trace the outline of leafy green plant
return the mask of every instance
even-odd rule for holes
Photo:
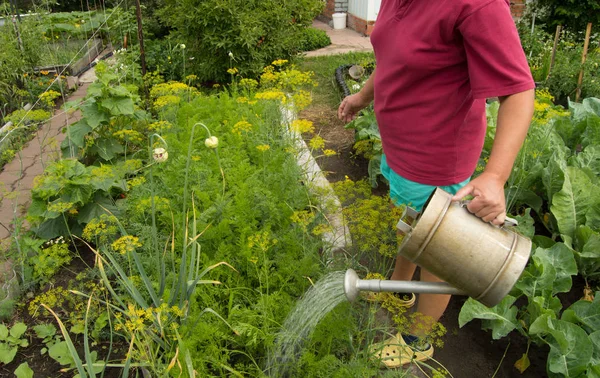
[[[80,103],[69,103],[67,107],[71,109],[79,109],[82,113],[82,118],[67,128],[66,132],[67,136],[61,146],[65,158],[85,158],[86,164],[90,165],[96,161],[106,162],[115,161],[121,157],[136,152],[143,146],[146,139],[145,131],[149,120],[148,114],[135,106],[139,100],[139,96],[132,92],[133,88],[117,84],[119,76],[111,71],[104,62],[100,62],[96,67],[98,81],[90,85],[85,99]]]
[[[38,339],[42,339],[42,342],[47,346],[41,349],[41,354],[44,354],[48,352],[48,347],[51,347],[61,341],[61,337],[57,334],[57,330],[55,326],[50,323],[40,324],[33,327],[33,329]]]
[[[49,282],[52,278],[59,270],[63,265],[67,264],[71,261],[72,257],[69,247],[62,236],[55,240],[51,240],[47,246],[38,250],[37,255],[33,256],[31,260],[33,267],[33,278],[43,284]]]
[[[29,344],[28,340],[22,337],[28,328],[23,322],[17,322],[9,329],[5,324],[0,324],[0,362],[7,364],[13,361],[19,348],[22,347],[27,347]]]
[[[188,0],[181,2],[167,1],[159,13],[161,20],[174,28],[173,35],[175,40],[185,44],[190,55],[196,58],[189,64],[201,81],[227,81],[228,77],[227,70],[232,59],[235,66],[244,77],[257,77],[265,65],[276,59],[288,59],[299,51],[303,29],[310,25],[313,19],[322,9],[323,3],[317,0],[298,0],[275,4],[258,1],[235,1],[225,4],[217,0],[203,1]],[[194,18],[195,22],[189,23],[189,17]]]
[[[132,160],[119,166],[106,165],[99,167],[90,166],[86,167],[76,160],[59,160],[48,165],[43,175],[38,178],[32,190],[32,203],[27,214],[36,226],[37,235],[46,239],[51,239],[61,236],[67,237],[72,234],[80,235],[84,225],[93,219],[109,212],[119,213],[115,206],[113,196],[127,191],[127,187],[124,177],[140,168],[141,162]]]
[[[51,114],[43,109],[39,109],[30,111],[19,109],[8,115],[5,120],[13,125],[9,127],[0,135],[0,166],[3,166],[12,160],[25,144],[34,136],[40,125],[50,118]]]
[[[369,181],[372,187],[376,187],[378,178],[382,177],[380,169],[381,159],[383,151],[381,142],[381,138],[375,114],[372,108],[363,111],[361,115],[345,126],[348,129],[352,129],[356,130],[355,135],[355,141],[354,148],[357,154],[363,156],[369,160],[368,170],[369,176]]]
[[[557,25],[566,25],[574,31],[580,31],[585,30],[586,24],[589,22],[597,25],[600,20],[598,13],[600,9],[600,2],[597,0],[565,1],[555,0],[538,0],[531,4],[541,16],[542,21],[546,23],[551,27]]]
[[[311,51],[319,49],[327,46],[331,44],[331,40],[325,31],[323,30],[312,27],[308,27],[302,30],[301,43],[299,47],[299,51]]]
[[[546,91],[538,91],[533,122],[506,189],[509,212],[525,215],[530,229],[527,233],[536,245],[531,260],[511,293],[498,305],[490,309],[470,299],[463,306],[459,319],[460,326],[476,318],[482,319],[482,326],[491,330],[493,339],[504,337],[515,330],[527,338],[529,343],[550,345],[547,366],[548,376],[594,376],[597,372],[597,356],[599,352],[594,329],[590,327],[587,311],[596,307],[595,303],[582,300],[566,309],[555,295],[572,291],[572,277],[579,274],[589,283],[597,281],[600,274],[598,260],[599,215],[597,209],[600,205],[598,193],[598,151],[600,120],[600,101],[595,98],[587,98],[580,104],[570,103],[569,112],[552,104],[552,96]],[[490,123],[485,145],[487,155],[495,130],[495,124]],[[527,353],[514,365],[522,371],[530,364]],[[544,229],[548,232],[532,236],[534,230]],[[492,119],[498,106],[489,106]]]
[[[15,376],[18,378],[33,378],[33,371],[29,366],[27,362],[25,362],[20,364],[14,372]]]

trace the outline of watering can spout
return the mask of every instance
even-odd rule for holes
[[[353,269],[348,269],[345,274],[344,281],[344,291],[347,299],[351,302],[355,301],[358,295],[359,291],[357,284],[359,280],[357,273]]]
[[[448,284],[443,282],[404,281],[386,280],[375,279],[371,280],[363,280],[359,279],[357,274],[353,269],[348,269],[345,274],[344,283],[344,291],[347,299],[352,302],[356,299],[360,291],[385,292],[416,293],[439,294],[467,295],[463,291]]]

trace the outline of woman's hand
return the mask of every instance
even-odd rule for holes
[[[503,225],[506,217],[506,205],[504,191],[504,180],[492,174],[484,172],[479,176],[460,189],[452,199],[454,201],[461,201],[465,196],[470,195],[474,197],[467,206],[467,209],[485,222],[490,222],[496,225]]]
[[[359,111],[365,108],[370,104],[371,100],[363,98],[360,92],[344,98],[340,105],[338,109],[338,118],[343,121],[347,123],[355,119]]]

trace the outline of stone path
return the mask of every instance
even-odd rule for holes
[[[312,26],[319,29],[326,31],[331,40],[332,44],[321,49],[304,53],[304,56],[309,57],[328,55],[341,54],[351,52],[372,52],[373,48],[369,36],[364,36],[357,32],[349,28],[338,30],[334,29],[328,24],[318,20],[314,20]]]
[[[52,118],[38,130],[36,137],[30,141],[12,161],[6,165],[0,173],[0,182],[2,187],[0,193],[0,236],[2,247],[6,245],[14,229],[12,224],[15,218],[24,216],[31,199],[30,191],[33,186],[35,177],[43,173],[45,165],[58,158],[60,153],[60,145],[66,135],[62,133],[64,127],[79,120],[81,114],[77,111],[72,114],[68,114],[61,110],[57,110]],[[67,99],[70,101],[84,98],[86,94],[89,83],[84,83]]]

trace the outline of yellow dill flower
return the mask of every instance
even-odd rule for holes
[[[115,241],[111,245],[113,250],[121,254],[125,254],[130,253],[134,251],[143,245],[140,242],[138,237],[133,236],[129,235],[125,235]]]
[[[292,122],[291,127],[294,131],[301,133],[315,132],[314,131],[314,127],[312,122],[308,120],[301,119],[297,119]]]
[[[247,97],[245,97],[241,96],[243,97],[238,97],[236,100],[237,103],[248,103],[248,101]]]
[[[192,74],[187,76],[186,75],[185,79],[191,82],[192,82],[198,79],[198,77],[196,75]]]
[[[53,90],[49,90],[39,95],[38,97],[45,105],[49,107],[53,107],[54,105],[54,100],[62,95],[58,92]]]
[[[297,111],[299,111],[306,108],[307,106],[311,104],[312,100],[312,96],[311,95],[308,91],[300,90],[298,91],[292,95],[293,102],[295,107]]]
[[[257,88],[258,84],[258,82],[257,81],[253,79],[244,78],[240,80],[239,85],[243,88],[250,90]]]
[[[278,243],[278,239],[272,238],[270,233],[267,229],[267,231],[263,231],[253,235],[249,236],[247,244],[248,248],[252,248],[256,247],[264,252],[265,252],[271,247]]]
[[[154,122],[148,125],[148,130],[151,131],[159,132],[159,133],[163,131],[168,130],[173,126],[170,122],[166,121],[162,120],[164,121],[160,121]]]
[[[259,92],[255,94],[255,99],[264,100],[278,100],[285,104],[286,102],[286,97],[283,91],[271,91]]]
[[[165,95],[159,97],[155,100],[153,106],[157,109],[161,109],[167,106],[180,103],[181,102],[181,98],[177,96],[173,95]]]
[[[144,176],[139,176],[127,181],[127,186],[128,190],[130,190],[135,187],[140,185],[146,182],[146,180]]]
[[[250,132],[252,129],[252,124],[244,120],[238,122],[233,126],[232,131],[234,133],[240,135],[244,132]]]
[[[329,149],[325,149],[323,152],[325,156],[332,156],[337,155],[337,152],[333,150]]]
[[[313,235],[318,236],[322,235],[323,234],[328,233],[333,231],[333,228],[328,224],[320,224],[313,228],[312,233]]]
[[[143,163],[140,159],[129,159],[122,164],[122,167],[125,172],[130,172],[135,171],[142,167]]]
[[[49,73],[50,72],[46,70],[42,70],[39,72],[43,75],[48,75]]]
[[[288,60],[283,59],[279,59],[274,61],[271,63],[273,66],[281,66],[285,65],[288,61]]]
[[[63,213],[72,210],[75,204],[71,202],[64,202],[60,200],[58,200],[48,205],[48,211],[51,212]]]
[[[264,152],[270,149],[270,146],[268,145],[259,145],[255,147],[259,150],[259,151]]]
[[[113,136],[119,139],[130,142],[135,143],[139,143],[143,142],[144,138],[144,137],[140,132],[133,130],[127,129],[123,129],[113,133]]]
[[[97,241],[94,239],[98,238],[101,243],[105,243],[109,236],[115,235],[118,231],[117,222],[117,218],[113,216],[106,214],[102,214],[99,218],[95,218],[90,221],[85,227],[82,234],[83,238],[89,241],[93,242]]]
[[[550,93],[548,89],[536,89],[535,93],[536,97],[544,101],[550,101],[550,102],[554,101],[554,96]]]
[[[309,142],[310,147],[313,149],[322,149],[325,145],[325,141],[321,136],[317,135],[318,136],[313,137]]]
[[[234,75],[239,72],[237,68],[230,68],[227,70],[227,74],[228,73],[232,75]]]
[[[162,83],[154,85],[150,91],[150,96],[155,99],[156,99],[162,96],[172,95],[176,95],[180,96],[185,94],[186,95],[191,93],[196,94],[198,93],[196,88],[191,87],[184,83],[174,81],[170,81],[166,83]]]
[[[155,210],[165,213],[169,211],[170,207],[170,203],[169,199],[157,196],[153,197],[154,202]],[[146,212],[152,212],[152,197],[147,197],[149,198],[144,198],[140,200],[136,205],[136,212],[142,214]]]
[[[308,226],[312,221],[314,217],[314,214],[310,212],[305,210],[300,210],[302,211],[294,211],[290,219],[292,222],[300,226],[303,230],[305,233],[307,230]]]

